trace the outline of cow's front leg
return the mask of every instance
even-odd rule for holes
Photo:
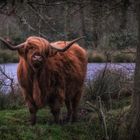
[[[51,111],[54,117],[54,122],[58,124],[59,122],[60,124],[60,108],[52,108]]]
[[[29,109],[30,115],[30,121],[31,125],[35,125],[36,121],[36,116],[37,108],[34,101],[30,98],[25,98],[26,103]],[[29,99],[30,99],[30,100],[29,101]]]
[[[59,123],[61,123],[60,118],[60,113],[62,105],[60,101],[58,100],[60,99],[55,99],[51,105],[50,106],[52,115],[53,113],[54,118],[54,122],[58,124]]]
[[[34,125],[36,122],[36,116],[37,108],[33,99],[30,93],[32,93],[31,89],[29,90],[27,90],[23,88],[22,92],[24,97],[24,101],[25,100],[27,106],[28,106],[30,114],[30,121],[31,125]]]
[[[37,108],[36,107],[32,105],[32,107],[30,104],[29,109],[30,115],[30,119],[31,125],[35,125],[36,123],[36,116]]]

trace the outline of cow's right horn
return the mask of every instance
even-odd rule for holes
[[[81,39],[85,38],[85,36],[83,36],[78,38],[77,38],[71,41],[63,48],[55,47],[51,45],[51,48],[57,50],[59,52],[63,52],[70,48],[73,44]]]
[[[23,47],[25,44],[25,42],[20,44],[16,46],[15,46],[11,44],[7,41],[0,37],[0,41],[1,41],[11,50],[18,50],[18,49]]]

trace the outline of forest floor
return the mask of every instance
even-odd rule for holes
[[[52,115],[47,107],[38,111],[37,116],[37,122],[35,126],[31,126],[29,123],[29,113],[27,109],[28,108],[22,107],[24,108],[10,110],[6,109],[0,111],[0,140],[100,140],[104,139],[104,132],[99,121],[99,120],[98,116],[96,112],[85,113],[84,115],[79,115],[80,119],[75,123],[69,123],[61,125],[56,124],[52,123],[53,119]],[[131,100],[130,97],[126,97],[128,98],[123,99],[120,101],[116,102],[115,107],[113,110],[109,111],[106,115],[106,120],[108,131],[109,138],[110,137],[116,137],[115,135],[117,134],[116,129],[117,129],[115,125],[118,122],[114,122],[117,120],[117,117],[124,108],[128,108]],[[66,114],[66,113],[63,113],[62,116]],[[65,112],[65,108],[64,111]]]

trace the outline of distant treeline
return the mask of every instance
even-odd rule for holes
[[[118,50],[114,52],[116,53],[113,53],[109,54],[108,58],[105,53],[103,51],[99,50],[87,50],[88,58],[88,62],[90,63],[95,62],[99,63],[108,62],[114,62],[114,63],[116,62],[121,63],[119,62],[126,63],[124,62],[128,63],[126,62],[132,63],[130,62],[135,62],[135,54],[133,53],[123,53],[120,51]],[[0,49],[0,63],[17,63],[18,61],[18,53],[16,52],[11,51],[6,49],[2,50],[4,49]]]
[[[0,63],[14,63],[18,62],[18,54],[15,52],[10,51],[8,50],[4,50],[0,49]]]
[[[101,0],[46,0],[48,1],[41,0],[35,1],[37,0],[33,0],[30,2],[23,0],[21,2],[17,0],[13,0],[15,5],[10,1],[5,2],[5,1],[0,2],[2,6],[0,17],[0,36],[8,38],[14,40],[18,43],[23,41],[29,36],[34,35],[44,37],[50,41],[63,40],[70,40],[77,37],[81,36],[85,36],[84,40],[79,41],[81,45],[85,48],[102,48],[107,47],[112,48],[116,47],[117,48],[123,48],[132,47],[136,46],[137,24],[135,14],[134,4],[129,0],[119,0],[121,1],[115,0],[109,1]]]

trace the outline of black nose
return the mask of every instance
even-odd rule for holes
[[[38,55],[34,55],[32,59],[34,60],[32,61],[42,61],[43,57],[42,59],[42,56]]]

